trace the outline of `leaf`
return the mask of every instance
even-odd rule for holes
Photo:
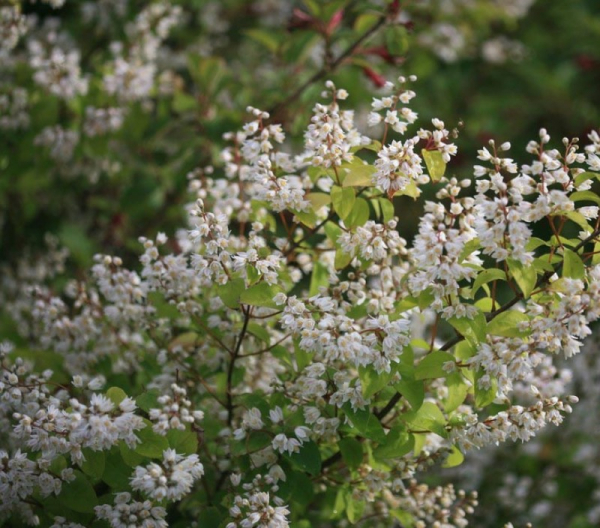
[[[507,261],[510,272],[523,294],[524,298],[528,298],[531,294],[535,287],[537,279],[537,274],[535,268],[532,266],[525,266],[519,261],[513,259],[509,259]]]
[[[529,317],[524,313],[514,310],[508,310],[497,315],[487,324],[487,333],[498,336],[509,337],[526,337],[531,334],[531,329],[520,330],[519,327],[522,323],[529,323]]]
[[[329,284],[329,274],[326,266],[322,263],[317,261],[314,265],[312,270],[309,291],[309,296],[311,297],[319,294],[320,287],[327,287]]]
[[[276,37],[276,33],[272,31],[257,29],[249,29],[244,31],[245,34],[254,41],[259,43],[273,53],[277,53],[279,46],[279,42]]]
[[[321,470],[321,457],[318,445],[311,441],[306,441],[300,448],[299,452],[289,455],[285,455],[295,466],[312,475],[315,476],[319,474]]]
[[[373,451],[373,455],[377,460],[386,459],[393,459],[402,457],[413,450],[414,446],[414,439],[413,435],[410,435],[404,426],[400,425],[393,428],[388,433],[385,441]]]
[[[483,408],[489,405],[495,400],[497,392],[497,380],[494,378],[491,379],[491,384],[489,388],[480,388],[478,380],[485,375],[485,371],[479,370],[475,373],[474,384],[475,407],[479,408]]]
[[[564,216],[578,225],[586,232],[591,232],[592,228],[589,224],[586,218],[580,213],[576,211],[570,211],[565,213],[564,212]]]
[[[461,263],[474,252],[480,248],[481,244],[478,238],[476,238],[471,240],[466,243],[458,258],[458,262]]]
[[[444,351],[434,351],[423,358],[416,367],[415,372],[415,378],[418,380],[438,378],[446,377],[449,373],[443,370],[443,365],[448,362],[455,362],[454,356]]]
[[[381,210],[382,218],[383,222],[387,222],[393,219],[395,212],[394,205],[393,201],[386,198],[379,198],[377,201]]]
[[[359,367],[359,376],[361,383],[362,393],[364,398],[369,398],[387,386],[392,376],[392,372],[384,372],[378,373],[373,367],[369,366],[367,367]]]
[[[135,452],[135,450],[128,447],[124,442],[120,442],[119,447],[120,452],[123,460],[128,467],[134,468],[142,464],[145,458],[145,457]]]
[[[110,400],[117,406],[125,399],[127,398],[127,394],[119,387],[110,387],[106,393],[106,397]]]
[[[574,279],[583,279],[585,276],[585,266],[578,254],[571,250],[564,248],[563,274],[562,272],[563,277],[566,277]]]
[[[387,26],[385,30],[385,41],[387,49],[391,55],[396,57],[403,56],[408,50],[408,34],[406,29],[404,26],[395,24]]]
[[[368,187],[373,186],[373,175],[376,171],[376,168],[372,165],[362,163],[359,158],[355,158],[355,162],[353,162],[345,169],[347,173],[343,181],[343,187]],[[360,160],[357,163],[356,160]]]
[[[414,381],[402,379],[393,386],[409,403],[413,412],[417,411],[423,403],[424,397],[424,384],[422,380]]]
[[[495,268],[487,269],[480,272],[477,276],[472,288],[472,294],[474,298],[475,294],[481,286],[490,282],[498,280],[506,280],[506,273],[502,270]]]
[[[314,497],[314,485],[310,478],[305,472],[285,468],[286,480],[278,483],[280,490],[278,496],[285,498],[297,505],[302,509],[306,508],[312,501]]]
[[[198,514],[197,521],[197,525],[203,528],[219,528],[224,518],[223,514],[215,507],[208,507],[202,509]]]
[[[353,208],[356,196],[353,188],[349,187],[344,188],[334,185],[331,189],[331,198],[334,210],[343,221],[349,215]]]
[[[445,426],[447,422],[443,414],[436,404],[429,402],[424,402],[419,411],[406,416],[408,425],[412,428],[418,430],[424,430],[433,432],[443,437],[447,437]]]
[[[451,413],[463,403],[469,391],[469,387],[462,375],[458,372],[455,372],[448,376],[446,383],[448,387],[448,396],[444,404],[444,411],[447,413]]]
[[[163,457],[163,452],[169,448],[169,444],[167,438],[156,433],[152,429],[152,425],[150,421],[143,419],[146,426],[145,428],[135,432],[140,441],[134,449],[137,454],[151,458],[155,458],[159,459]]]
[[[188,455],[195,454],[198,449],[198,436],[194,431],[187,430],[170,429],[166,435],[170,447],[180,454]]]
[[[239,308],[240,296],[245,288],[245,284],[244,279],[238,278],[230,280],[225,284],[216,286],[217,294],[228,308],[235,309]]]
[[[452,446],[452,450],[442,465],[442,467],[446,468],[450,468],[455,467],[461,465],[464,460],[464,455],[456,446]]]
[[[573,192],[569,197],[573,202],[582,201],[591,201],[599,205],[600,205],[600,197],[595,192],[587,190],[589,191],[581,191]]]
[[[320,192],[312,192],[314,193],[309,193],[304,196],[311,204],[312,208],[315,213],[319,211],[323,207],[331,203],[331,198],[328,194]]]
[[[111,487],[113,491],[122,491],[130,489],[129,480],[133,469],[125,463],[118,448],[114,448],[106,454],[105,470],[101,478],[105,483]]]
[[[340,248],[338,248],[335,253],[334,266],[336,270],[341,270],[348,266],[352,261],[354,257],[352,253],[348,253]]]
[[[242,291],[240,295],[240,302],[244,304],[274,308],[277,308],[277,304],[273,301],[274,297],[282,290],[278,286],[269,284],[265,282],[262,282]]]
[[[353,498],[351,492],[349,491],[346,498],[346,513],[348,520],[351,524],[355,524],[362,518],[366,504],[365,501],[360,501]]]
[[[343,407],[349,420],[359,433],[366,438],[379,442],[385,442],[386,434],[377,417],[368,410],[366,409],[353,411],[350,403],[346,403]]]
[[[446,168],[446,162],[444,161],[442,153],[438,150],[430,150],[422,149],[422,155],[428,170],[430,176],[433,182],[437,182],[444,176]]]
[[[465,317],[457,318],[455,317],[448,319],[448,322],[462,335],[470,342],[475,345],[486,340],[486,319],[484,314],[479,309],[472,318]]]
[[[298,221],[303,224],[311,228],[315,228],[318,218],[314,211],[311,209],[307,211],[302,211],[292,210],[293,213]]]
[[[75,470],[74,472],[75,478],[72,482],[63,482],[61,492],[58,496],[58,501],[64,506],[76,512],[83,513],[94,513],[94,507],[98,504],[98,500],[96,494],[92,485],[82,472]]]
[[[153,408],[158,408],[158,398],[160,394],[158,390],[154,389],[143,393],[136,398],[136,405],[145,412],[149,412]]]
[[[350,470],[356,470],[361,465],[363,458],[363,451],[362,444],[354,438],[350,437],[346,437],[339,442],[339,446],[342,458]]]
[[[82,450],[85,460],[81,466],[81,470],[87,475],[95,479],[100,479],[104,473],[105,465],[105,455],[103,451],[96,451],[86,448]]]
[[[370,212],[368,202],[364,199],[359,197],[355,201],[354,205],[350,213],[347,217],[344,222],[347,227],[353,227],[362,226],[369,220]]]
[[[296,364],[299,372],[301,371],[312,362],[312,359],[314,355],[314,352],[307,352],[300,348],[299,344],[299,340],[294,340],[294,355],[296,360]]]
[[[584,172],[576,176],[575,181],[575,186],[578,187],[584,182],[590,179],[596,179],[600,178],[600,174],[598,173],[588,172]]]

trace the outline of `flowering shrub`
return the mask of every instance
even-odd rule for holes
[[[185,209],[188,221],[172,236],[141,237],[140,265],[126,265],[119,255],[97,254],[87,276],[73,279],[64,273],[67,253],[50,237],[48,253],[38,262],[27,261],[3,278],[2,299],[22,338],[16,346],[7,340],[0,345],[0,409],[3,449],[0,453],[0,515],[10,523],[62,527],[99,526],[269,528],[348,525],[466,527],[477,503],[477,494],[426,481],[429,469],[457,467],[477,449],[512,441],[529,441],[548,424],[559,425],[578,398],[569,395],[555,360],[577,355],[600,314],[599,197],[592,186],[600,176],[600,134],[592,131],[581,148],[577,138],[553,142],[545,129],[524,147],[530,161],[520,164],[510,157],[511,143],[491,141],[480,149],[470,177],[452,176],[458,133],[438,118],[423,122],[412,106],[420,85],[415,75],[385,83],[375,70],[360,68],[379,88],[362,123],[350,104],[350,90],[325,80],[325,68],[297,94],[318,83],[324,90],[301,130],[295,119],[291,141],[275,118],[287,108],[275,105],[273,114],[250,106],[242,129],[224,134],[228,145],[215,155],[213,164],[190,171],[186,184],[194,200]],[[178,5],[151,3],[127,28],[129,46],[115,45],[102,79],[89,79],[79,66],[82,55],[49,26],[27,44],[31,80],[60,106],[98,90],[111,104],[87,104],[75,111],[79,129],[47,123],[33,141],[68,174],[82,132],[90,141],[119,132],[133,112],[137,119],[162,101],[154,89],[172,95],[179,90],[173,76],[158,74],[159,48],[183,13]],[[367,33],[385,28],[395,43],[407,27],[397,1],[383,6]],[[29,25],[17,6],[1,7],[7,49],[15,47]],[[5,100],[11,128],[28,127],[27,93],[16,87]],[[414,199],[423,208],[413,240],[403,232],[406,216],[394,208],[395,197]],[[91,3],[86,10],[100,21],[127,9],[122,2],[108,2],[114,12]],[[196,101],[181,93],[170,102],[181,110],[196,109]],[[343,16],[333,9],[323,34],[332,34]],[[332,69],[352,54],[352,45],[327,65]],[[532,2],[510,2],[516,17]]]

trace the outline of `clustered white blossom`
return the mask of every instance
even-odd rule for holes
[[[386,518],[393,509],[409,514],[415,526],[464,527],[476,500],[451,486],[432,488],[413,480],[433,464],[453,460],[460,452],[510,440],[528,441],[548,423],[560,424],[577,398],[565,395],[563,378],[551,358],[576,355],[600,312],[600,265],[583,252],[598,238],[596,206],[584,205],[600,163],[600,136],[591,132],[589,145],[580,153],[577,140],[563,140],[563,150],[550,149],[546,130],[526,148],[533,162],[521,166],[504,154],[512,147],[508,142],[478,151],[485,166],[475,166],[475,197],[467,195],[472,180],[443,176],[432,162],[447,164],[457,152],[454,136],[440,119],[432,119],[432,130],[412,130],[419,117],[407,106],[416,95],[401,77],[392,95],[374,99],[369,125],[383,124],[381,143],[357,131],[353,112],[339,108],[349,94],[326,82],[328,104],[316,105],[299,154],[290,154],[281,125],[271,123],[269,113],[250,107],[251,120],[240,132],[230,134],[217,166],[191,172],[189,186],[196,200],[188,206],[188,225],[173,237],[142,238],[141,270],[129,270],[118,256],[96,255],[88,280],[68,281],[61,292],[47,285],[65,261],[58,251],[47,265],[25,264],[18,274],[2,278],[2,297],[32,349],[51,351],[68,375],[68,385],[56,383],[52,368],[40,374],[7,345],[1,345],[0,426],[12,443],[1,457],[1,512],[35,520],[31,496],[56,494],[95,453],[107,452],[130,462],[127,489],[94,508],[96,518],[116,527],[167,527],[165,501],[194,500],[198,482],[210,468],[211,482],[202,480],[228,510],[227,528],[286,528],[294,520],[282,486],[299,473],[321,487],[352,478],[346,497],[364,503],[365,514]],[[127,30],[132,46],[120,45],[102,86],[120,106],[87,107],[84,133],[91,137],[118,130],[124,118],[123,102],[145,100],[154,88],[158,49],[182,12],[160,1],[140,12]],[[77,61],[58,37],[30,48],[38,84],[51,83],[62,98],[82,79]],[[410,243],[398,234],[402,223],[390,201],[397,192],[417,198],[424,184],[436,185],[435,201],[426,201],[415,239]],[[76,132],[55,126],[43,130],[36,141],[67,162],[77,142]],[[143,394],[136,400],[116,387],[100,392],[112,376],[133,380]],[[537,222],[549,223],[554,237],[538,244],[532,233]],[[495,290],[497,281],[505,282],[515,298],[502,306]],[[61,66],[72,87],[55,85],[47,76]],[[198,452],[189,454],[172,443],[187,433]],[[161,448],[155,461],[142,440],[150,436]],[[567,220],[583,233],[569,240],[562,229]],[[62,455],[67,467],[57,476],[47,470]],[[493,402],[506,407],[489,415],[482,408]],[[371,164],[360,153],[365,147],[377,152]],[[510,328],[493,326],[508,315]],[[53,49],[67,53],[56,63]],[[204,434],[211,434],[212,445],[203,445]],[[352,463],[348,463],[347,445],[352,445]]]
[[[204,469],[196,454],[186,456],[178,454],[171,448],[163,452],[163,460],[161,464],[152,463],[145,467],[136,466],[131,482],[132,489],[141,491],[152,499],[159,501],[165,500],[176,501],[181,499],[190,492],[195,481],[204,475]]]

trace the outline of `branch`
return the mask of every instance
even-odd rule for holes
[[[269,110],[269,114],[273,116],[286,107],[293,101],[297,99],[305,90],[315,83],[322,79],[328,74],[332,72],[344,62],[348,57],[352,55],[359,46],[382,27],[386,23],[387,15],[382,15],[374,25],[352,44],[334,60],[328,65],[324,66],[296,89],[293,93],[277,104]]]
[[[244,312],[244,319],[242,328],[239,335],[235,349],[234,349],[232,357],[228,367],[227,378],[227,406],[228,415],[227,419],[228,425],[231,427],[233,416],[234,405],[233,404],[233,375],[236,359],[238,358],[242,343],[246,333],[249,321],[250,321],[251,307],[247,306],[245,311],[242,304],[242,309]]]

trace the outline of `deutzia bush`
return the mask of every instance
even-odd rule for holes
[[[189,172],[187,221],[172,237],[164,233],[139,239],[139,264],[126,265],[120,255],[97,254],[89,272],[71,278],[64,270],[68,253],[50,236],[48,252],[41,261],[24,261],[15,274],[5,274],[1,298],[21,337],[17,345],[7,340],[0,343],[0,516],[10,526],[149,528],[165,527],[284,528],[289,526],[466,527],[477,503],[477,495],[427,478],[435,471],[443,475],[481,447],[531,439],[546,426],[561,424],[578,398],[568,392],[555,362],[578,355],[600,312],[600,197],[593,188],[600,175],[600,135],[593,131],[584,139],[553,140],[544,128],[526,146],[491,140],[480,148],[468,174],[454,173],[458,133],[439,117],[425,122],[411,106],[420,89],[417,77],[395,76],[394,82],[381,82],[363,119],[350,102],[352,88],[327,81],[309,119],[287,139],[286,130],[268,111],[248,106],[246,125],[223,135],[228,146],[214,154],[214,163]],[[128,45],[111,45],[112,57],[100,82],[93,83],[80,67],[81,54],[50,25],[27,41],[32,81],[61,103],[86,96],[90,90],[103,90],[116,106],[85,106],[78,130],[48,123],[32,140],[67,172],[81,134],[93,138],[119,131],[130,111],[151,112],[161,45],[182,14],[178,6],[158,1],[139,14],[127,27]],[[16,6],[0,8],[8,38],[2,49],[12,49],[27,30],[27,20]],[[27,96],[15,88],[5,100],[7,128],[28,127]],[[414,200],[422,209],[414,236],[406,227],[412,220],[393,206],[397,197]],[[399,2],[390,2],[374,26],[403,27]],[[531,1],[507,2],[519,17]],[[518,147],[530,160],[522,165],[509,156]],[[324,34],[339,24],[334,11]],[[108,2],[118,15],[120,2]],[[58,9],[65,2],[45,2]]]

